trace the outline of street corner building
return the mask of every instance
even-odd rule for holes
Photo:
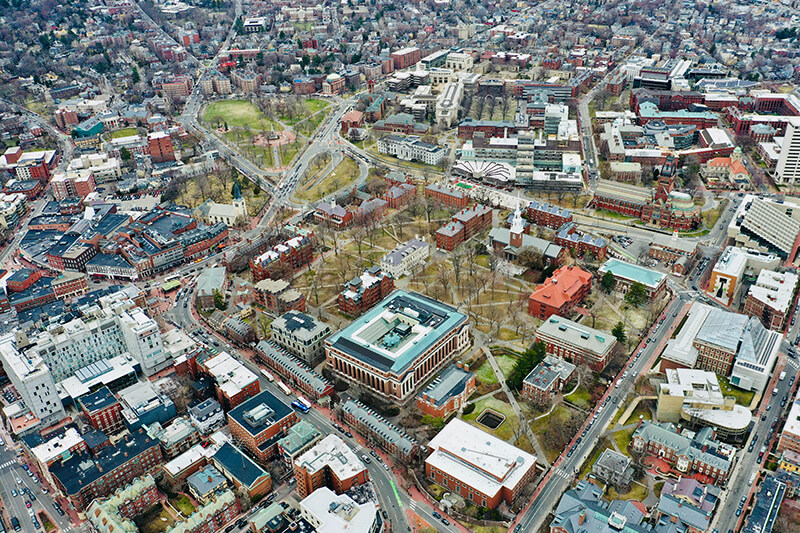
[[[327,365],[337,376],[360,385],[383,399],[401,403],[407,402],[428,379],[469,346],[470,341],[468,317],[448,305],[419,294],[396,290],[343,330],[329,337],[325,342]]]

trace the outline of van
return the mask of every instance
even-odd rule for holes
[[[772,392],[772,396],[776,396],[777,395],[779,391],[778,392],[778,388],[774,388]]]
[[[779,377],[779,381],[783,381],[784,380],[786,376],[786,372],[784,371],[780,373]]]

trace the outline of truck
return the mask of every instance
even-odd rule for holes
[[[780,373],[779,377],[779,381],[783,381],[784,380],[786,376],[786,372],[784,371]]]

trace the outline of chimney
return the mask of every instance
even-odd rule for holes
[[[581,512],[578,519],[578,524],[582,526],[586,519],[586,511],[585,509],[581,511]]]
[[[463,366],[463,368],[465,371],[469,371],[469,365],[465,363]]]
[[[211,483],[213,482],[213,478],[210,474],[208,477],[208,482]]]
[[[461,369],[463,368],[463,364],[461,360],[460,360],[456,362],[456,364],[457,368]]]

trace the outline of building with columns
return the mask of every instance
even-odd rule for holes
[[[396,290],[347,327],[325,340],[327,366],[339,377],[360,386],[385,400],[402,403],[411,399],[423,384],[469,346],[469,328],[467,316],[447,305],[420,294]]]

